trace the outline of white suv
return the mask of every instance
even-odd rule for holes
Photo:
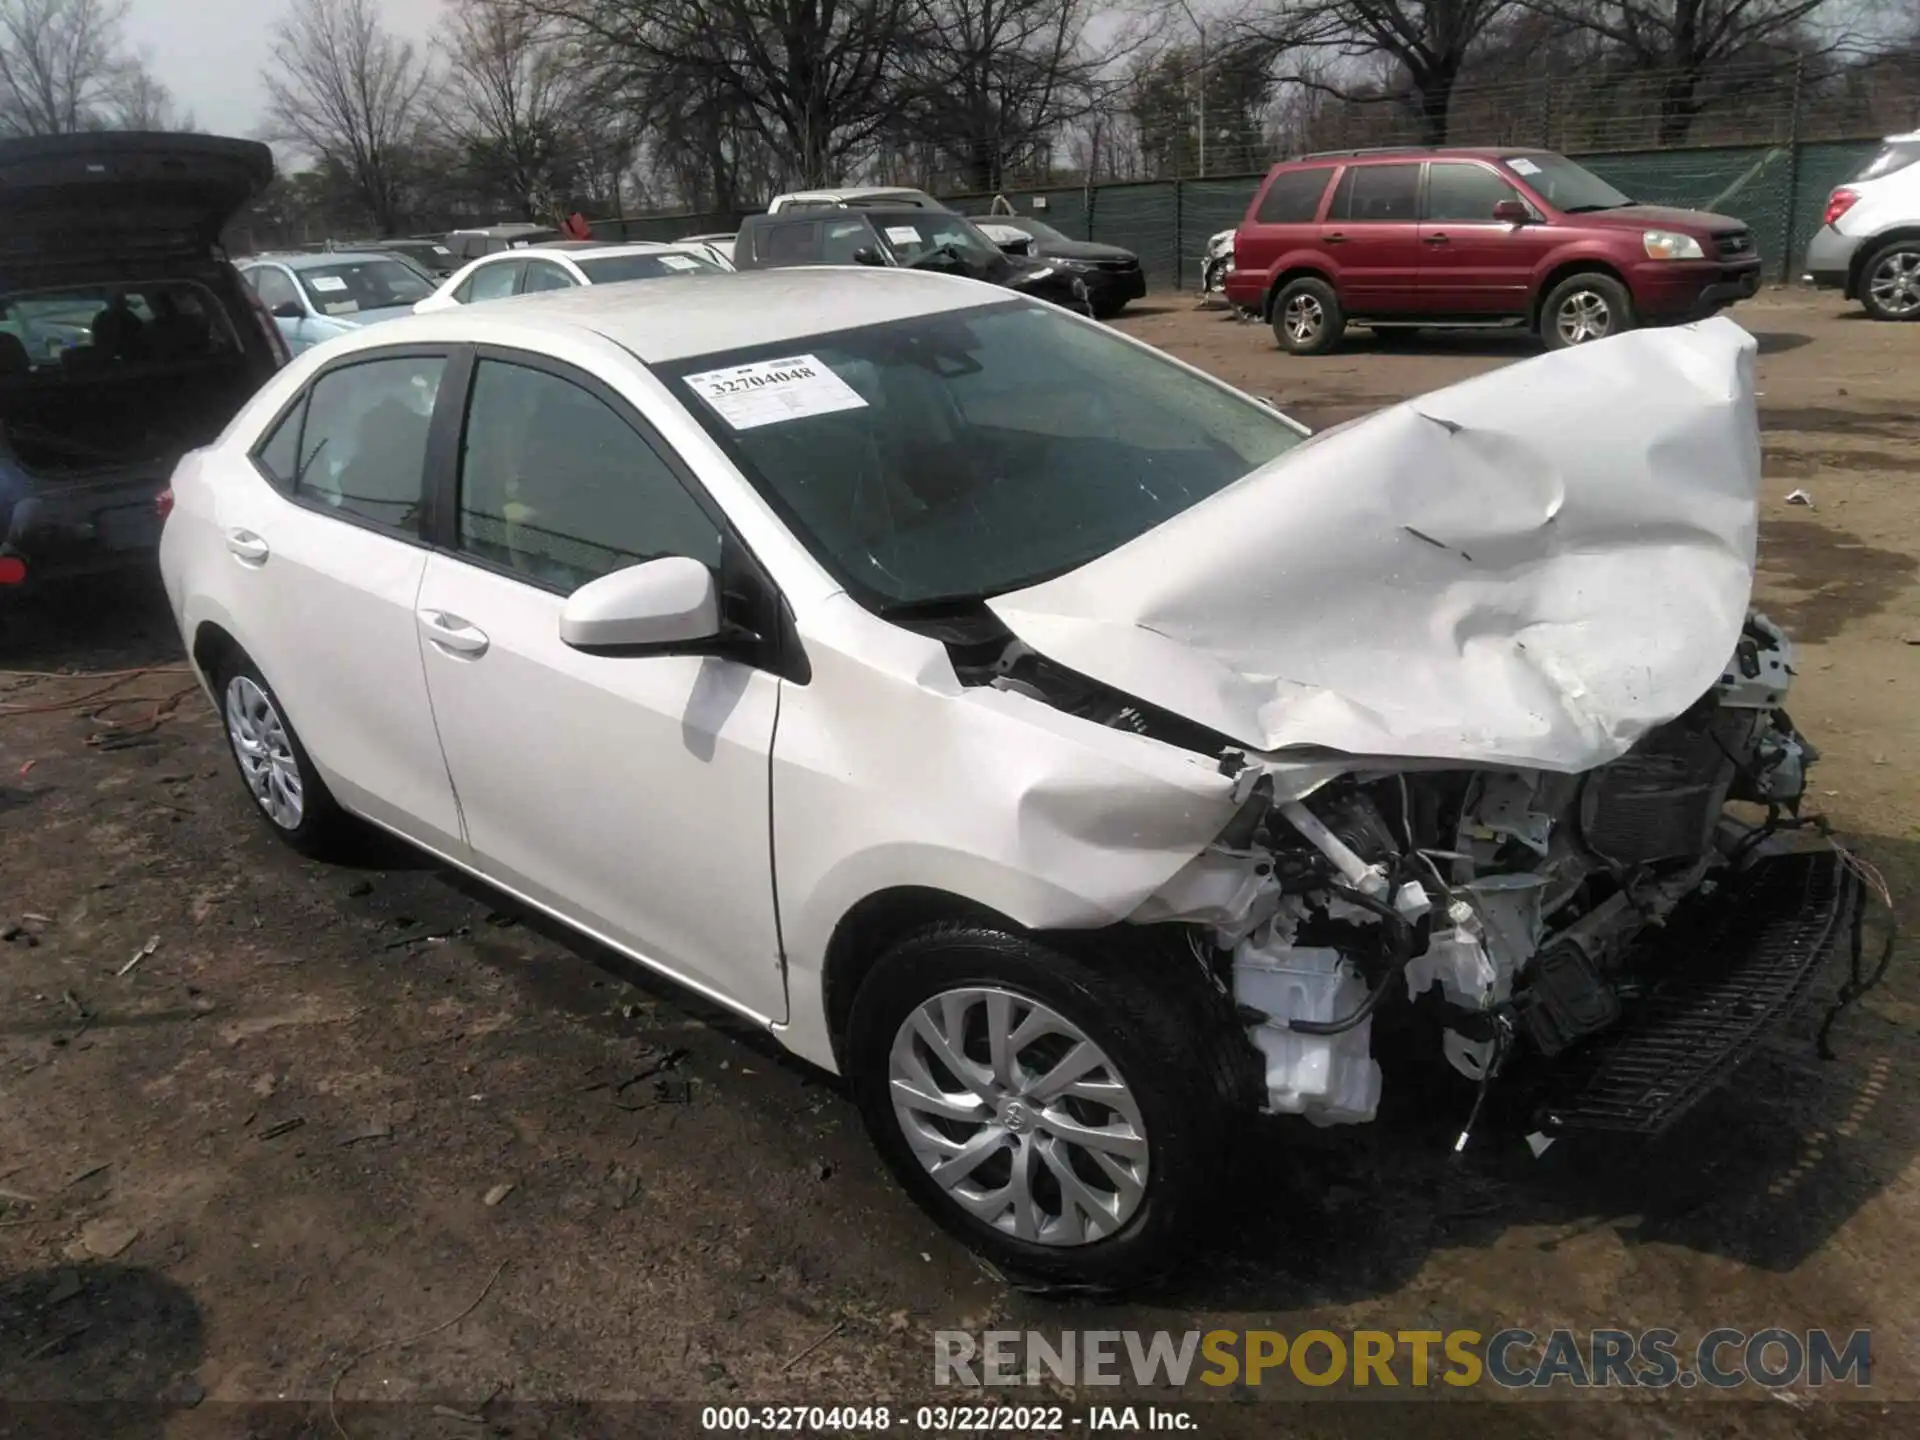
[[[1857,299],[1875,320],[1913,320],[1920,317],[1920,130],[1888,138],[1872,162],[1855,178],[1830,193],[1824,224],[1809,244],[1805,265],[1807,278],[1821,288],[1841,288],[1848,299]]]

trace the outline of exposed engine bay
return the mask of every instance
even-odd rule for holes
[[[1816,752],[1782,709],[1792,674],[1791,644],[1780,628],[1753,614],[1720,681],[1682,715],[1650,732],[1624,756],[1580,774],[1415,762],[1401,769],[1345,769],[1304,795],[1276,800],[1268,773],[1248,768],[1245,801],[1220,839],[1129,917],[1137,923],[1189,925],[1194,953],[1230,996],[1265,1064],[1266,1109],[1327,1125],[1372,1121],[1383,1091],[1372,1022],[1385,1006],[1424,1006],[1438,1022],[1446,1060],[1468,1079],[1485,1083],[1518,1048],[1551,1059],[1617,1023],[1647,978],[1629,963],[1637,942],[1685,900],[1753,856],[1781,817],[1796,814]],[[1229,773],[1241,757],[1222,737],[1058,667],[1001,633],[990,640],[944,633],[963,680],[1027,694],[1087,719],[1224,757]],[[1750,823],[1728,812],[1731,801],[1759,807]]]

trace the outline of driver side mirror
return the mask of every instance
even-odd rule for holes
[[[851,257],[855,264],[865,266],[884,266],[885,260],[880,251],[874,246],[862,246],[855,250]]]
[[[280,319],[299,320],[305,318],[305,313],[298,301],[283,301],[272,308],[270,312],[273,317]]]
[[[713,572],[703,563],[685,556],[667,556],[618,570],[586,584],[566,598],[559,620],[561,642],[579,650],[666,654],[718,638],[721,633],[719,593]]]
[[[1518,225],[1531,224],[1534,218],[1528,206],[1522,201],[1515,199],[1497,201],[1493,211],[1493,218],[1496,222]]]

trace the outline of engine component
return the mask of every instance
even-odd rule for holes
[[[1555,1057],[1579,1039],[1610,1027],[1621,1017],[1620,1000],[1578,944],[1562,938],[1547,945],[1535,957],[1519,1012],[1524,1031],[1544,1056]]]
[[[1368,999],[1368,985],[1337,949],[1287,945],[1268,928],[1236,946],[1233,953],[1233,990],[1236,1001],[1263,1012],[1269,1019],[1248,1029],[1264,1059],[1268,1112],[1300,1115],[1317,1125],[1371,1122],[1381,1094],[1381,1070],[1371,1053],[1371,1016],[1333,1035],[1303,1034],[1288,1027],[1293,1019],[1328,1025],[1356,1012]]]
[[[1784,631],[1758,612],[1749,615],[1733,656],[1717,688],[1720,707],[1732,709],[1769,709],[1782,703],[1792,681],[1792,645]]]
[[[1630,867],[1659,861],[1696,858],[1710,847],[1713,830],[1726,799],[1734,773],[1733,762],[1711,731],[1680,721],[1651,732],[1631,753],[1590,773],[1581,787],[1578,813],[1582,839],[1594,855],[1617,866]]]
[[[1281,815],[1322,854],[1353,890],[1375,900],[1390,900],[1393,910],[1408,922],[1416,921],[1431,909],[1431,899],[1421,884],[1409,880],[1389,897],[1390,878],[1384,865],[1366,862],[1348,842],[1299,801],[1288,801],[1277,807]],[[1361,797],[1353,797],[1336,813],[1351,836],[1378,844],[1378,853],[1393,854],[1391,835],[1377,809]]]

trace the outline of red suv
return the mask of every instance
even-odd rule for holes
[[[1320,153],[1273,167],[1239,227],[1226,292],[1231,302],[1270,321],[1281,346],[1296,354],[1320,354],[1334,347],[1349,322],[1381,329],[1427,326],[1529,327],[1552,349],[1605,337],[1636,325],[1696,321],[1756,292],[1762,267],[1750,230],[1737,219],[1696,211],[1641,205],[1558,153],[1532,149],[1448,149]]]

